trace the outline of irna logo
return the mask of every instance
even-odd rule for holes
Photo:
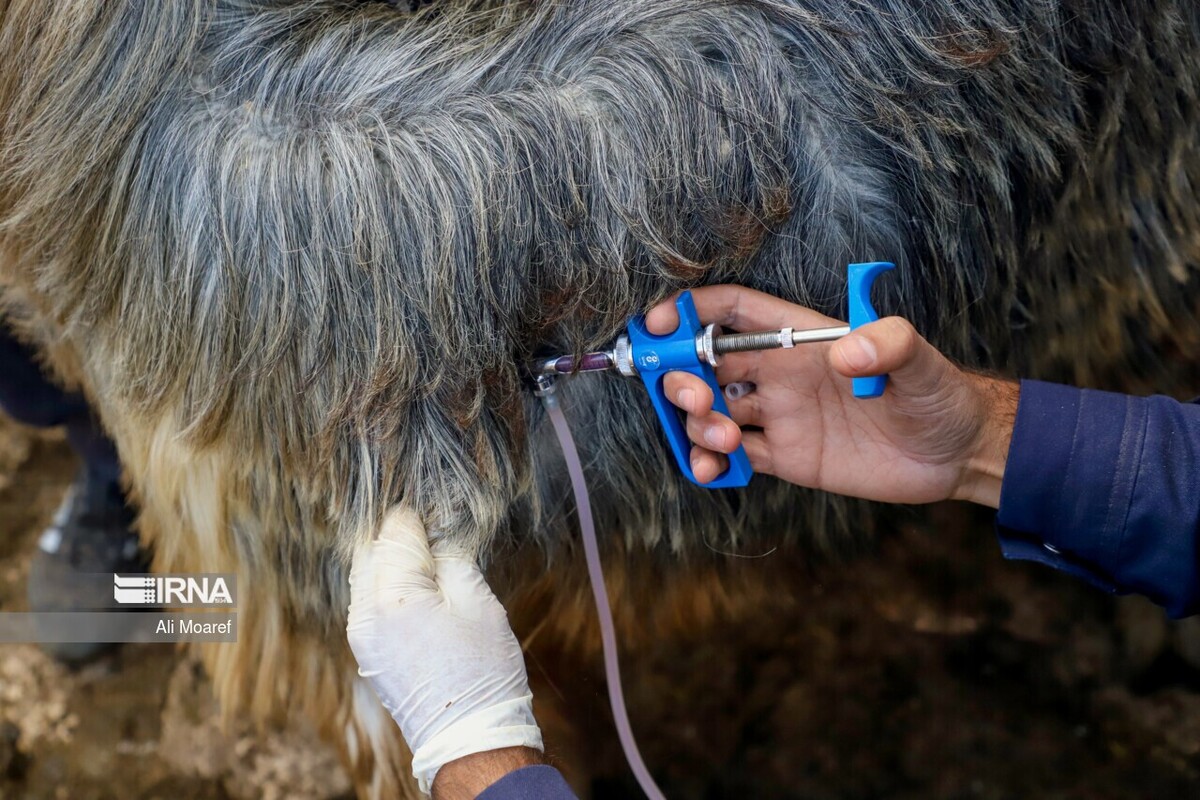
[[[233,588],[234,584],[232,575],[123,575],[113,574],[114,598],[117,603],[123,605],[145,605],[178,607],[185,606],[231,606],[235,604]]]

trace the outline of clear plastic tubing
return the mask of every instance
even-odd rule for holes
[[[737,400],[750,394],[755,391],[756,385],[752,382],[738,382],[728,384],[723,391],[729,400]]]
[[[615,628],[603,576],[594,522],[581,462],[566,419],[554,392],[543,394],[542,399],[562,449],[571,479],[591,585],[600,623],[606,682],[612,711],[620,742],[626,758],[640,786],[650,800],[666,800],[664,795],[653,780],[640,755],[629,721],[621,684]]]

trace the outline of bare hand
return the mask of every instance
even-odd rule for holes
[[[728,401],[732,419],[712,411],[713,394],[702,380],[683,372],[669,372],[664,381],[666,396],[688,414],[687,431],[693,443],[692,466],[698,479],[709,482],[726,468],[725,455],[743,444],[755,470],[804,486],[885,502],[922,503],[954,498],[998,507],[1001,481],[1016,409],[1018,384],[965,372],[945,358],[901,318],[890,317],[862,327],[832,344],[801,344],[792,349],[728,354],[716,371],[719,383],[752,382],[757,388],[743,398]],[[753,290],[732,286],[714,286],[692,290],[700,319],[739,331],[825,327],[841,324],[811,310]],[[890,374],[887,390],[878,400],[853,398],[850,377]],[[647,329],[663,335],[677,327],[677,313],[669,300],[647,314]]]

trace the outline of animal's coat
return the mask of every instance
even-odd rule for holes
[[[161,569],[240,572],[245,593],[239,646],[205,653],[222,700],[264,716],[302,707],[341,743],[361,782],[389,792],[400,758],[396,734],[352,669],[344,639],[344,557],[394,502],[413,503],[435,530],[485,554],[504,537],[558,542],[569,532],[558,460],[545,454],[540,412],[522,387],[519,366],[542,348],[588,349],[608,341],[629,316],[684,285],[734,280],[837,314],[846,262],[888,258],[901,267],[876,304],[907,316],[940,346],[969,362],[1096,382],[1114,362],[1146,380],[1162,379],[1171,359],[1143,356],[1168,341],[1188,360],[1200,353],[1195,307],[1200,221],[1194,193],[1200,177],[1200,10],[1192,0],[888,2],[708,0],[448,3],[411,16],[380,3],[315,0],[180,0],[176,2],[0,1],[0,270],[13,316],[64,377],[87,388],[120,447]],[[743,493],[694,490],[677,475],[638,387],[615,379],[589,379],[562,388],[586,453],[601,526],[630,545],[682,551],[701,541],[727,548],[751,535],[823,533],[844,524],[846,506],[761,479]]]

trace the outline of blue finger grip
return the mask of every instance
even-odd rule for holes
[[[746,486],[754,473],[747,455],[742,446],[728,456],[729,467],[711,481],[703,484],[696,479],[690,463],[691,444],[679,410],[664,394],[663,380],[669,371],[682,371],[698,376],[708,384],[714,395],[713,410],[728,416],[729,412],[712,367],[700,359],[696,351],[696,336],[703,328],[690,293],[685,291],[675,300],[680,322],[674,332],[659,337],[646,330],[643,317],[636,317],[627,327],[632,359],[649,394],[679,468],[694,483],[705,488],[729,488]]]
[[[871,301],[871,290],[876,277],[886,271],[894,269],[894,264],[890,262],[851,263],[848,267],[848,314],[849,328],[853,330],[880,318]],[[852,378],[852,394],[858,398],[874,398],[882,395],[886,387],[887,374],[875,376]]]

